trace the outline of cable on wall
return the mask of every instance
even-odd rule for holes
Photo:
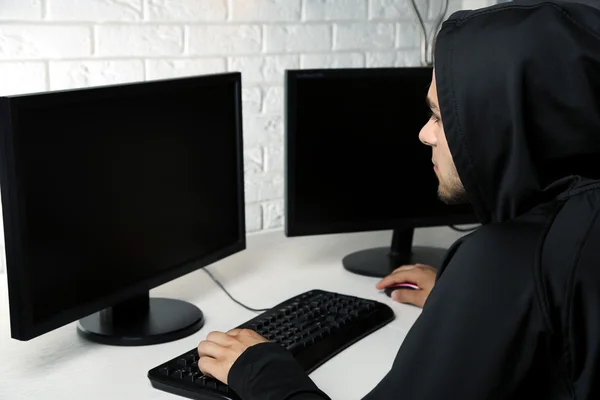
[[[417,6],[415,0],[410,0],[413,10],[417,18],[421,28],[421,32],[420,37],[421,37],[420,48],[421,63],[423,67],[424,66],[428,65],[427,59],[428,39],[425,25]]]
[[[431,63],[432,65],[434,61],[435,49],[435,45],[437,37],[437,34],[444,20],[444,18],[448,10],[448,0],[442,0],[442,4],[440,12],[438,15],[432,28],[431,35],[432,39],[431,44],[429,51]]]
[[[430,34],[428,36],[424,20],[419,11],[415,0],[410,0],[411,5],[419,23],[421,29],[420,56],[422,66],[429,66],[433,65],[436,35],[440,28],[448,9],[448,0],[442,0],[441,10],[436,18]],[[429,42],[429,36],[432,36],[431,45]]]

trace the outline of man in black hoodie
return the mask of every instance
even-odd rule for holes
[[[432,150],[442,197],[448,201],[460,201],[468,197],[475,208],[483,227],[460,240],[451,248],[421,314],[403,342],[389,372],[364,400],[419,399],[447,400],[518,399],[600,399],[600,141],[600,7],[592,0],[573,2],[535,0],[506,3],[479,10],[455,12],[444,24],[437,38],[434,77],[429,95],[433,116],[419,136]],[[270,343],[253,332],[235,330],[227,333],[213,332],[199,346],[201,370],[225,382],[245,400],[328,400],[290,355],[277,344]]]

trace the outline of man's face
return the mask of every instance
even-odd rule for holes
[[[419,134],[420,141],[432,148],[432,157],[433,167],[439,181],[438,194],[441,200],[449,204],[456,204],[465,203],[467,200],[466,192],[459,177],[450,151],[446,140],[439,107],[435,77],[434,73],[427,97],[427,101],[431,110],[431,117],[421,130]]]

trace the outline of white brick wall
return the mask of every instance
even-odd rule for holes
[[[227,71],[243,72],[244,91],[245,168],[247,175],[247,218],[249,231],[282,227],[283,209],[283,85],[284,69],[309,68],[404,66],[419,65],[419,42],[416,21],[408,0],[0,0],[0,95],[70,88]],[[417,0],[420,10],[431,24],[440,8],[441,0]],[[448,14],[462,7],[463,1],[472,8],[489,4],[491,0],[450,0]]]

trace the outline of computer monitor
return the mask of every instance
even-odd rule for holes
[[[204,315],[199,308],[182,300],[149,297],[151,289],[244,249],[246,245],[244,209],[241,103],[241,73],[219,74],[15,96],[0,99],[0,181],[4,222],[12,338],[26,341],[79,319],[76,331],[95,342],[117,345],[147,345],[179,339],[198,331],[204,324]]]
[[[425,100],[432,76],[432,67],[401,68],[374,68],[287,70],[285,78],[285,230],[287,237],[382,230],[393,230],[391,246],[359,251],[346,256],[342,261],[347,270],[367,276],[382,277],[401,265],[419,262],[437,265],[445,255],[445,249],[412,246],[414,228],[432,226],[476,223],[476,217],[470,205],[448,206],[437,197],[438,181],[433,170],[431,149],[419,142],[418,133],[430,116]]]

